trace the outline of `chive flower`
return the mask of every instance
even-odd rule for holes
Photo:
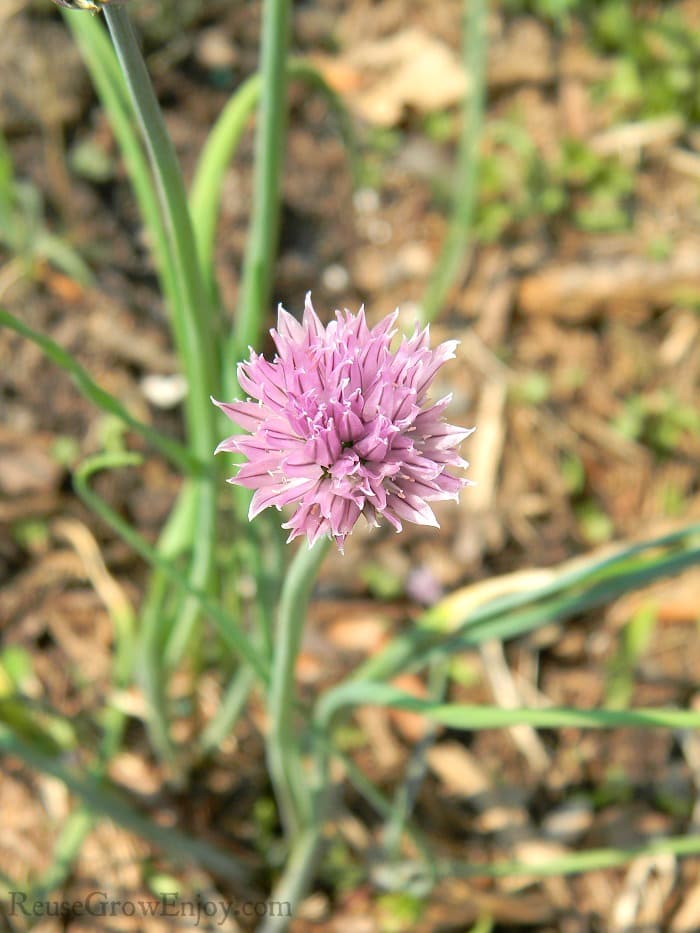
[[[238,383],[248,396],[247,401],[215,402],[233,422],[250,434],[227,437],[215,450],[241,453],[248,459],[229,482],[255,490],[248,515],[251,520],[267,507],[297,506],[283,527],[290,530],[288,541],[305,534],[310,544],[323,535],[333,536],[340,550],[361,514],[372,526],[384,519],[400,532],[403,521],[440,527],[428,502],[456,498],[468,480],[450,471],[468,467],[457,451],[460,444],[472,431],[446,423],[442,416],[452,397],[447,395],[431,405],[427,401],[428,388],[442,364],[453,358],[457,341],[447,341],[430,350],[428,327],[402,339],[396,350],[390,349],[398,310],[370,329],[362,307],[357,314],[336,311],[336,317],[325,328],[314,311],[309,293],[301,322],[279,306],[277,329],[270,330],[278,353],[271,362],[251,349],[249,361],[238,363]]]

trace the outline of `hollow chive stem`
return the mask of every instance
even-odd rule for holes
[[[325,537],[317,540],[311,548],[302,543],[293,559],[284,582],[279,607],[268,706],[270,725],[267,740],[268,767],[288,839],[293,839],[311,817],[311,799],[307,784],[303,779],[299,735],[294,722],[294,684],[295,668],[301,642],[309,598],[322,561],[328,550],[331,538]]]
[[[257,344],[271,291],[273,273],[278,244],[281,176],[285,144],[287,117],[287,61],[290,14],[290,0],[263,0],[263,28],[260,67],[262,82],[255,148],[253,207],[243,269],[240,295],[234,328],[227,350],[227,358],[235,360],[240,359],[248,346]],[[227,385],[226,389],[236,390],[236,385]]]
[[[132,26],[124,6],[110,6],[104,8],[104,14],[116,52],[126,80],[154,175],[167,231],[176,259],[178,285],[184,298],[182,313],[187,348],[183,348],[189,384],[188,403],[196,415],[190,419],[193,446],[206,448],[206,456],[210,457],[214,436],[214,411],[209,400],[210,384],[215,373],[213,343],[208,312],[207,292],[202,282],[182,174]]]
[[[174,309],[179,318],[174,330],[179,337],[178,351],[187,379],[186,413],[189,437],[195,454],[204,461],[210,457],[216,443],[215,414],[209,398],[220,384],[220,369],[214,343],[214,330],[208,293],[201,272],[182,173],[135,34],[125,8],[120,5],[110,5],[102,8],[138,122],[154,178],[173,264],[178,300]],[[214,484],[205,479],[194,481],[196,508],[190,536],[193,547],[188,581],[196,590],[210,591],[214,575],[214,558],[216,535],[216,490]],[[200,609],[193,600],[186,599],[172,627],[182,652],[190,644]]]
[[[478,170],[479,146],[484,108],[486,50],[487,46],[486,29],[487,0],[464,0],[463,58],[470,81],[465,101],[457,164],[457,177],[451,216],[443,246],[422,302],[422,318],[424,323],[430,323],[441,310],[450,289],[463,267],[471,231]]]

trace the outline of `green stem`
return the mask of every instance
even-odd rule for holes
[[[252,627],[256,635],[256,643],[260,648],[267,663],[271,664],[274,647],[274,625],[281,587],[281,570],[286,564],[283,541],[278,522],[256,522],[251,526],[249,540],[240,542],[234,562],[236,568],[243,565],[252,566],[256,581],[256,593],[254,598]],[[197,744],[199,755],[205,755],[220,745],[221,741],[232,732],[236,722],[243,710],[255,680],[249,668],[239,667],[228,686],[214,715],[203,731]],[[239,616],[244,609],[239,597],[236,601]],[[222,595],[226,605],[225,594]]]
[[[318,739],[320,746],[325,745],[327,755],[335,758],[341,763],[350,783],[355,789],[376,812],[388,822],[392,819],[395,807],[394,802],[389,800],[372,782],[354,762],[351,756],[342,752],[332,744],[332,739],[323,739],[319,734]],[[403,826],[406,837],[419,853],[429,871],[433,867],[434,857],[420,831],[411,823],[410,816]]]
[[[486,45],[486,22],[487,0],[464,0],[464,18],[463,51],[465,62],[465,69],[470,77],[464,108],[464,116],[458,154],[457,175],[452,212],[444,245],[422,303],[422,319],[427,323],[433,320],[441,309],[449,290],[463,266],[465,254],[469,243],[477,178],[479,147],[484,104]]]
[[[214,417],[207,389],[213,372],[213,342],[207,338],[208,304],[199,269],[193,231],[180,167],[131,24],[124,7],[118,5],[106,7],[104,13],[139,123],[155,179],[167,232],[177,258],[176,272],[181,293],[186,299],[183,310],[184,336],[187,341],[186,358],[190,380],[188,399],[192,416],[190,426],[195,447],[204,440],[209,445],[213,436]]]
[[[299,903],[305,895],[313,879],[321,854],[323,841],[320,824],[316,823],[298,837],[295,842],[283,873],[270,898],[270,902],[284,905],[287,910],[269,914],[259,929],[259,933],[283,933],[287,928]]]
[[[128,453],[94,455],[83,462],[75,472],[73,478],[76,491],[86,504],[134,549],[142,558],[161,571],[172,582],[198,603],[200,610],[211,618],[229,648],[249,664],[264,683],[268,682],[268,665],[248,636],[233,618],[226,613],[220,604],[203,591],[196,588],[188,577],[180,572],[173,562],[147,543],[132,526],[91,489],[89,482],[90,477],[101,470],[141,464],[141,457]]]
[[[185,189],[178,162],[129,19],[124,8],[118,5],[104,8],[104,13],[135,109],[155,179],[167,232],[174,256],[178,290],[183,298],[182,315],[184,347],[179,348],[187,369],[188,381],[187,407],[189,414],[189,427],[194,448],[199,455],[208,458],[211,454],[214,438],[214,410],[209,399],[212,376],[216,373],[213,343],[208,333],[209,319],[206,293],[201,279]]]
[[[287,59],[290,11],[290,0],[263,0],[263,30],[260,68],[262,84],[258,125],[256,139],[253,208],[243,270],[240,297],[234,331],[231,336],[226,356],[230,361],[241,359],[249,345],[256,345],[261,325],[270,296],[273,272],[278,242],[282,159],[285,149],[287,110],[286,90],[287,82]],[[230,367],[227,389],[236,392],[234,367]]]
[[[110,613],[114,634],[114,661],[112,667],[113,686],[115,690],[126,690],[130,685],[133,673],[135,640],[135,619],[130,603],[112,609]],[[103,713],[103,737],[101,755],[103,760],[108,761],[118,752],[123,738],[127,717],[123,710],[111,705]]]
[[[155,179],[172,254],[175,260],[176,285],[181,299],[181,334],[183,342],[180,353],[188,378],[187,412],[189,433],[195,454],[205,461],[211,455],[216,439],[214,409],[210,401],[210,395],[219,382],[219,369],[214,347],[213,331],[207,291],[202,280],[185,188],[177,158],[130,22],[124,7],[111,5],[104,8],[104,13],[139,123]],[[195,589],[211,591],[214,572],[214,552],[216,536],[216,490],[212,484],[200,480],[195,483],[197,499],[196,524],[193,530],[193,554],[188,578]],[[179,645],[189,645],[199,614],[197,601],[186,599],[175,623]]]
[[[335,715],[342,710],[358,706],[375,706],[400,709],[422,714],[433,722],[450,728],[468,731],[505,728],[523,724],[540,729],[576,728],[584,729],[639,728],[700,729],[700,713],[690,710],[672,708],[588,709],[557,707],[507,709],[495,706],[437,703],[413,696],[388,684],[347,682],[340,687],[324,695],[318,703],[314,726],[319,732],[328,734]]]
[[[108,37],[97,18],[64,12],[64,18],[76,41],[108,118],[121,152],[138,206],[149,233],[150,243],[162,290],[172,315],[171,319],[178,345],[183,346],[177,331],[181,315],[175,310],[179,299],[175,281],[175,265],[147,160],[134,125],[133,113],[126,85]]]
[[[147,155],[141,142],[131,95],[117,57],[108,36],[97,18],[66,13],[65,18],[79,46],[117,140],[142,217],[146,225],[162,290],[164,294],[179,358],[184,369],[188,368],[188,341],[185,327],[186,297],[179,284],[179,260],[166,227],[165,214]],[[173,549],[179,553],[190,549],[193,538],[203,566],[202,573],[192,571],[193,578],[208,576],[211,557],[210,543],[193,534],[201,489],[186,482],[174,511],[175,517],[161,537],[167,548],[158,543],[158,550],[168,557]],[[149,732],[159,756],[171,766],[176,758],[168,734],[164,686],[162,682],[162,639],[158,635],[160,645],[153,651],[143,652],[142,681],[148,698]],[[161,571],[156,570],[152,575],[142,617],[142,646],[154,645],[153,630],[161,631],[171,620],[162,609],[169,585]],[[188,602],[186,624],[190,626],[192,607]],[[188,422],[197,416],[188,409]],[[192,455],[183,446],[183,452],[194,462]],[[183,612],[177,617],[182,630]],[[209,475],[216,474],[212,464]],[[207,462],[211,453],[207,449]]]
[[[638,858],[666,854],[671,854],[678,857],[697,856],[700,852],[700,833],[675,837],[655,838],[639,845],[625,848],[599,848],[559,855],[555,858],[529,862],[503,860],[481,865],[464,863],[446,859],[437,861],[435,867],[438,878],[510,878],[525,875],[535,877],[560,877],[566,875],[603,870],[622,866]]]
[[[403,781],[395,793],[393,805],[385,824],[383,836],[383,848],[389,861],[396,861],[399,856],[401,841],[403,837],[428,769],[428,753],[439,734],[439,728],[431,723],[426,735],[415,745],[410,754]],[[428,694],[433,702],[439,703],[444,701],[449,685],[449,659],[442,658],[432,662],[428,680]]]
[[[208,136],[200,155],[190,190],[189,202],[203,275],[212,295],[216,294],[214,275],[214,248],[216,231],[222,200],[222,189],[225,175],[249,121],[259,101],[263,82],[260,74],[256,73],[241,84],[225,106]],[[356,142],[350,117],[342,99],[326,81],[322,74],[307,60],[291,58],[287,64],[288,78],[302,81],[324,98],[336,119],[340,133],[346,148],[354,181],[360,177]]]
[[[161,569],[155,569],[151,575],[148,589],[141,613],[141,626],[139,634],[139,662],[136,673],[142,687],[146,704],[148,733],[154,749],[168,769],[171,777],[177,784],[180,776],[177,756],[169,731],[167,691],[165,682],[167,667],[164,662],[164,646],[167,636],[166,625],[169,620],[162,609],[167,590],[168,578]],[[156,550],[165,560],[174,561],[183,553],[189,530],[194,526],[193,511],[197,506],[196,492],[188,482],[183,488],[160,535]]]
[[[248,666],[237,670],[221,699],[220,705],[215,715],[202,731],[197,741],[197,755],[203,757],[211,753],[220,746],[224,739],[232,733],[233,729],[245,706],[255,682],[255,677],[253,672]]]
[[[33,887],[28,900],[44,900],[52,893],[63,887],[73,868],[87,836],[94,826],[94,817],[90,810],[81,806],[68,815],[62,827],[54,848],[52,862],[50,866]]]
[[[289,839],[294,838],[311,815],[310,796],[302,775],[299,737],[294,722],[295,689],[294,684],[295,666],[302,637],[309,597],[321,563],[330,546],[331,538],[325,537],[317,540],[310,548],[303,543],[299,548],[288,571],[281,593],[270,686],[268,711],[270,723],[267,745],[268,766],[286,833]]]

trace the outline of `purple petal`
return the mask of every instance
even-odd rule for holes
[[[212,400],[227,416],[231,420],[246,430],[250,430],[255,431],[263,421],[266,415],[265,409],[259,403],[250,401],[242,402],[225,403],[212,399]]]
[[[424,399],[439,368],[454,355],[456,341],[447,341],[431,351],[429,328],[417,328],[392,352],[391,345],[398,312],[389,315],[370,330],[364,312],[339,311],[325,328],[307,294],[301,322],[279,306],[277,328],[271,331],[278,355],[270,362],[251,350],[249,359],[239,365],[239,382],[249,400],[216,404],[250,435],[224,438],[216,450],[243,454],[247,459],[231,482],[254,489],[250,517],[269,507],[297,506],[284,526],[290,530],[290,540],[304,534],[311,543],[323,534],[334,536],[339,549],[361,514],[373,525],[383,518],[400,531],[404,521],[437,526],[429,501],[456,497],[467,481],[446,469],[461,471],[468,465],[457,449],[471,431],[449,424],[441,418],[450,401],[449,395],[430,405]]]
[[[295,501],[299,501],[312,492],[316,484],[317,480],[303,480],[279,484],[273,487],[261,488],[256,491],[251,501],[249,512],[249,521],[266,508],[273,506],[279,509]]]

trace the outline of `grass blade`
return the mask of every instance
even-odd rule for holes
[[[362,680],[386,680],[405,670],[411,670],[424,666],[430,658],[475,646],[488,639],[505,639],[524,634],[542,625],[576,615],[662,577],[669,576],[700,562],[700,544],[696,542],[700,525],[694,524],[664,536],[626,546],[614,552],[582,561],[578,559],[552,571],[549,581],[534,588],[489,599],[481,607],[474,602],[481,584],[447,597],[424,615],[412,629],[394,639],[384,650],[361,666],[353,676]],[[518,585],[519,575],[503,578],[504,587]]]
[[[162,289],[169,308],[173,310],[171,319],[174,329],[178,329],[180,315],[174,312],[178,299],[174,262],[147,158],[140,141],[133,111],[115,53],[98,18],[64,12],[64,18],[75,39],[116,138],[142,218],[147,228]],[[181,347],[184,336],[180,330],[176,340]]]
[[[476,190],[480,138],[484,106],[485,82],[487,0],[464,0],[464,14],[463,54],[465,61],[465,69],[471,78],[464,107],[464,115],[458,155],[457,176],[452,212],[444,244],[422,302],[422,318],[425,324],[431,322],[441,310],[448,292],[463,265],[469,241]]]
[[[186,862],[192,861],[228,879],[243,881],[248,873],[243,865],[229,854],[210,844],[190,837],[180,831],[153,823],[132,804],[125,795],[107,783],[68,767],[64,761],[37,749],[32,745],[18,738],[4,726],[0,725],[0,752],[15,755],[30,767],[56,777],[94,813],[109,819],[157,845],[171,858]]]
[[[130,414],[118,399],[97,385],[71,354],[47,336],[34,330],[4,309],[0,309],[0,326],[5,326],[34,343],[54,363],[67,372],[82,395],[102,411],[116,417],[141,436],[182,472],[199,475],[206,473],[213,475],[213,469],[192,455],[186,447],[145,424]]]
[[[212,297],[216,291],[213,277],[215,235],[221,203],[223,183],[226,171],[233,158],[249,120],[259,103],[262,84],[261,75],[255,74],[243,82],[224,108],[212,129],[200,156],[190,191],[190,209],[203,276],[210,277],[208,284]],[[350,118],[343,101],[327,82],[319,70],[307,61],[291,58],[287,66],[287,78],[301,80],[323,96],[336,117],[349,156],[354,179],[357,175],[357,148]]]
[[[158,568],[174,583],[196,602],[201,611],[211,618],[227,645],[250,665],[263,682],[267,682],[269,675],[266,663],[254,647],[251,640],[234,619],[227,614],[207,593],[195,587],[174,563],[146,542],[134,529],[91,489],[88,481],[93,474],[102,470],[128,466],[135,466],[141,464],[141,458],[137,455],[125,453],[96,455],[83,462],[74,474],[74,483],[77,492],[84,502],[118,534],[145,560],[153,566]]]
[[[700,729],[700,712],[669,708],[627,709],[583,709],[559,707],[508,709],[497,706],[476,706],[433,702],[419,698],[386,684],[350,682],[323,696],[317,706],[316,720],[320,729],[327,729],[334,715],[344,708],[361,705],[388,707],[419,713],[432,721],[451,728],[469,730],[499,729],[524,724],[540,729],[577,728],[601,729],[629,727],[654,727],[676,729]]]
[[[239,299],[234,328],[227,345],[225,358],[233,361],[240,360],[249,345],[256,345],[269,300],[278,241],[282,162],[285,149],[287,113],[287,64],[290,10],[290,0],[264,0],[262,16],[263,29],[260,64],[262,85],[256,138],[253,205],[243,267]],[[232,395],[236,392],[235,369],[232,365],[224,374],[226,391]]]
[[[638,846],[623,848],[602,848],[563,855],[556,858],[528,863],[516,861],[498,861],[491,864],[477,865],[442,859],[438,861],[436,866],[438,877],[467,877],[508,878],[517,876],[552,877],[619,867],[635,859],[646,856],[670,854],[680,857],[700,854],[700,834],[654,839]]]

